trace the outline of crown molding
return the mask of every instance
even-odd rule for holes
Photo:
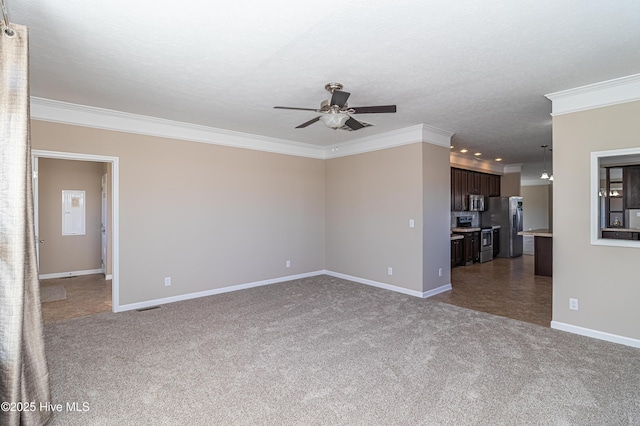
[[[521,173],[523,164],[521,163],[516,163],[512,164],[504,165],[504,173]]]
[[[327,147],[251,134],[204,126],[82,105],[35,97],[31,97],[31,118],[37,120],[160,137],[256,150],[281,154],[320,159],[325,159],[356,154],[419,142],[424,142],[449,148],[453,133],[423,124],[357,139]]]
[[[493,162],[477,158],[478,157],[472,157],[455,152],[450,152],[450,166],[460,166],[465,169],[469,169],[484,172],[493,172],[502,175],[504,172],[504,166]]]
[[[424,124],[420,124],[392,131],[366,137],[334,145],[327,147],[325,158],[334,158],[352,155],[390,148],[405,145],[421,142],[428,143],[444,147],[449,149],[453,133]]]
[[[576,112],[640,100],[640,73],[628,76],[619,78],[584,86],[544,95],[552,101],[552,116]]]
[[[140,115],[35,97],[31,97],[31,118],[38,120],[132,133],[204,143],[236,147],[288,155],[324,159],[325,148],[308,144],[204,126]]]

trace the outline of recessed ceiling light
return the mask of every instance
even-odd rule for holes
[[[469,151],[466,149],[461,149],[460,151],[461,153],[465,153]]]
[[[500,162],[498,161],[502,161],[502,158],[496,158],[495,161]]]
[[[483,155],[479,152],[477,152],[473,154],[475,155],[473,156],[479,156]]]

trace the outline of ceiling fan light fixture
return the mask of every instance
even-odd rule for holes
[[[346,122],[349,118],[349,115],[342,113],[327,113],[320,116],[320,120],[328,127],[333,129],[337,129],[342,127]]]

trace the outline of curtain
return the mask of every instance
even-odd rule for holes
[[[52,414],[44,408],[50,400],[49,381],[44,346],[42,319],[36,261],[30,139],[28,64],[28,32],[26,27],[11,24],[11,32],[3,28],[0,34],[0,253],[0,394],[2,406],[0,425],[33,425],[44,424]]]

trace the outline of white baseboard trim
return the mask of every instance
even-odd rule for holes
[[[113,278],[112,274],[109,274],[105,275],[105,280],[112,280]]]
[[[363,278],[348,275],[331,271],[325,270],[324,273],[330,276],[356,282],[367,285],[392,291],[421,298],[427,298],[451,289],[451,283],[425,292],[421,292],[397,286],[379,282]]]
[[[551,328],[567,332],[589,337],[607,341],[633,347],[640,348],[640,340],[618,335],[577,326],[556,321],[551,321]]]
[[[444,292],[447,291],[452,290],[452,287],[450,283],[445,285],[444,285],[434,289],[428,291],[423,293],[423,298],[428,298]]]
[[[146,308],[175,302],[187,300],[214,295],[262,286],[315,276],[322,275],[326,272],[321,270],[312,272],[288,276],[242,284],[185,294],[147,301],[128,304],[119,306],[117,312],[121,312],[138,309]]]
[[[42,280],[45,279],[61,278],[85,275],[97,274],[102,273],[102,269],[92,269],[94,270],[89,270],[75,271],[56,273],[44,274],[40,274],[38,278]]]

